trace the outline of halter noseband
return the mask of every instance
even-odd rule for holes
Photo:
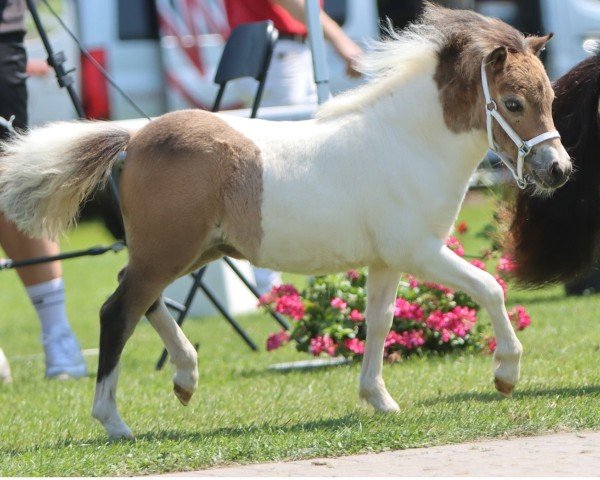
[[[486,106],[486,124],[489,148],[497,154],[501,160],[508,168],[512,174],[519,188],[524,189],[528,182],[523,176],[523,169],[524,161],[530,154],[534,146],[553,138],[560,138],[559,131],[549,131],[537,136],[530,140],[524,141],[515,131],[502,116],[498,110],[496,102],[491,98],[486,70],[486,64],[484,59],[481,65],[482,84]],[[500,151],[498,146],[494,140],[492,124],[494,118],[518,148],[518,155],[516,169],[509,159]]]

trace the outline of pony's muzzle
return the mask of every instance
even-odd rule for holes
[[[532,152],[531,167],[534,179],[539,186],[548,189],[555,189],[560,187],[566,183],[572,172],[572,163],[570,158],[561,144],[557,147],[549,145],[544,145]]]

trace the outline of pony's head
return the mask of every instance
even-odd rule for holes
[[[482,87],[484,94],[486,126],[490,148],[497,152],[513,172],[520,186],[524,186],[528,177],[536,184],[538,192],[549,192],[563,185],[567,180],[572,170],[571,159],[562,144],[552,118],[552,107],[554,92],[538,55],[553,34],[542,37],[529,37],[524,39],[523,48],[517,50],[506,45],[501,45],[495,48],[484,57],[481,67]]]
[[[439,64],[434,78],[438,86],[447,126],[456,133],[478,130],[487,132],[489,147],[498,153],[523,187],[529,178],[537,185],[539,191],[550,191],[564,184],[571,173],[571,162],[555,129],[552,117],[553,90],[539,57],[551,35],[540,37],[526,37],[518,31],[500,20],[486,17],[472,11],[450,10],[428,3],[421,20],[412,30],[422,32],[437,45]]]

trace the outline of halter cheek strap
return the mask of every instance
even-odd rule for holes
[[[528,182],[523,176],[523,170],[524,162],[535,146],[548,140],[561,137],[558,131],[549,131],[535,137],[527,141],[522,140],[521,138],[503,117],[499,111],[496,103],[491,97],[488,81],[485,60],[481,65],[481,71],[483,91],[486,104],[486,125],[489,148],[497,154],[501,160],[508,168],[512,174],[519,188],[524,189]],[[516,168],[507,156],[501,152],[494,139],[493,130],[493,120],[495,119],[517,147],[518,153]]]

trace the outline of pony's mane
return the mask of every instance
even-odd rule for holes
[[[371,82],[341,94],[325,103],[317,112],[316,118],[324,119],[359,110],[363,107],[372,103],[402,82],[421,72],[446,50],[459,51],[460,62],[457,66],[463,76],[470,79],[477,77],[482,59],[496,47],[504,45],[512,52],[524,52],[527,48],[525,38],[520,32],[499,20],[486,17],[472,11],[447,9],[426,1],[424,10],[419,19],[401,31],[397,31],[388,23],[385,40],[369,42],[370,51],[360,59],[359,69]]]
[[[529,192],[519,192],[510,221],[510,229],[505,248],[512,252],[517,264],[515,275],[521,283],[532,286],[569,280],[592,269],[600,253],[600,118],[598,109],[600,97],[600,51],[593,56],[583,61],[558,80],[554,86],[556,97],[553,106],[553,115],[555,124],[562,137],[562,143],[572,158],[575,170],[572,178],[549,198],[531,196]]]

